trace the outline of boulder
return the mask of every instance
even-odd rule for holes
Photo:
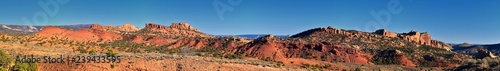
[[[496,56],[491,52],[484,49],[479,49],[477,55],[476,53],[476,58],[480,58],[480,59],[488,57],[492,58],[496,58]]]

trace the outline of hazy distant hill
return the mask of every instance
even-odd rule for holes
[[[19,33],[28,34],[35,33],[43,29],[46,26],[37,26],[21,25],[14,25],[0,24],[0,32],[5,33]],[[69,29],[79,30],[85,28],[90,28],[91,24],[78,24],[74,25],[57,25],[58,27],[65,28],[71,28]]]
[[[472,44],[464,43],[462,44],[457,44],[453,46],[453,50],[451,51],[460,52],[458,53],[463,53],[471,55],[473,55],[477,54],[478,50],[483,49],[485,49],[495,54],[496,55],[500,54],[500,44]]]

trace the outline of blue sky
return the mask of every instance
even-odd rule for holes
[[[485,44],[500,43],[500,30],[496,28],[500,26],[500,0],[229,0],[237,2],[228,2],[228,0],[3,0],[0,3],[0,24],[41,25],[83,24],[90,24],[97,23],[107,25],[121,25],[126,23],[130,23],[142,28],[145,22],[151,22],[165,25],[169,25],[173,22],[186,22],[206,33],[217,35],[258,34],[269,34],[286,35],[295,34],[312,28],[332,26],[336,28],[349,29],[353,29],[372,32],[377,28],[384,28],[392,31],[401,33],[413,30],[425,32],[429,32],[434,39],[450,43],[461,43],[465,42],[481,44]],[[368,22],[372,21],[377,22],[377,16],[373,16],[370,12],[389,11],[388,6],[395,6],[394,3],[400,3],[396,7],[401,10],[399,13],[390,13],[391,20],[385,25],[379,24],[369,24]],[[43,3],[51,4],[57,4],[58,11],[54,12],[50,12],[53,16],[50,15],[42,8],[47,6],[49,9],[54,10],[56,6],[52,6],[43,5]],[[219,6],[226,5],[224,10],[232,9],[232,11],[218,12],[214,5]],[[32,22],[27,23],[23,19]],[[38,19],[38,23],[32,21]],[[34,20],[33,16],[37,17]],[[370,28],[366,29],[367,25]],[[42,5],[38,4],[40,1]]]

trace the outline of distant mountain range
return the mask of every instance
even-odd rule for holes
[[[1,28],[0,26],[0,32],[5,33],[12,33],[17,34],[15,33],[28,34],[35,33],[40,31],[41,30],[45,27],[47,26],[36,26],[20,25],[14,25],[0,24]],[[57,27],[73,29],[74,30],[79,30],[85,28],[90,28],[91,24],[77,24],[75,25],[57,25]]]
[[[463,53],[471,55],[473,55],[473,56],[477,54],[478,50],[486,50],[491,52],[496,55],[500,54],[500,44],[475,44],[463,43],[461,44],[457,44],[453,45],[453,47],[452,51],[459,52],[459,53]]]
[[[16,33],[29,34],[38,32],[47,26],[38,26],[20,25],[16,25],[0,24],[1,28],[0,27],[0,32],[5,33]],[[90,27],[94,24],[77,24],[75,25],[53,25],[55,26],[63,28],[67,28],[75,30],[78,30],[86,28],[92,28]],[[236,36],[251,39],[255,39],[269,34],[245,34],[243,35],[214,35],[219,37],[228,36]],[[289,36],[290,35],[274,35],[280,38],[285,38]]]

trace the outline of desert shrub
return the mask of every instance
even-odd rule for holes
[[[89,51],[89,54],[96,54],[98,52],[94,49],[93,49]]]
[[[268,61],[274,61],[269,57],[264,57],[266,58],[262,58],[259,60]]]
[[[38,68],[36,63],[17,63],[13,66],[12,70],[15,71],[37,71]]]
[[[108,49],[106,53],[107,56],[116,56],[114,55],[118,54],[113,51],[114,50]]]
[[[2,36],[0,39],[0,41],[4,42],[9,41],[7,38],[8,37]]]
[[[0,67],[0,71],[9,71],[7,70],[9,69],[5,68]]]
[[[117,66],[115,64],[110,64],[112,65],[109,67],[114,68]]]
[[[79,47],[76,51],[80,52],[81,53],[88,53],[88,50],[84,49],[83,47]]]
[[[0,68],[8,68],[8,64],[9,66],[10,64],[13,60],[11,59],[9,55],[7,55],[5,51],[1,49],[0,50]]]
[[[220,51],[220,50],[210,47],[204,47],[200,49],[197,51],[202,52],[215,53],[221,52]]]
[[[177,48],[172,48],[168,50],[169,52],[173,54],[173,53],[177,53],[181,52],[181,49]]]
[[[451,69],[451,71],[496,71],[500,69],[500,58],[494,58],[486,57],[488,58],[478,59],[471,59],[463,61],[461,66],[457,67]]]
[[[305,51],[306,53],[300,55],[300,58],[310,59],[312,57],[309,57],[313,55],[307,51]]]
[[[307,63],[303,64],[304,69],[305,68],[309,68],[314,70],[318,70],[322,71],[326,69],[331,69],[330,66],[332,65],[328,64],[322,64],[324,65],[318,64],[313,65]]]
[[[319,67],[325,69],[330,69],[331,64],[330,66],[330,64],[326,64],[322,66]]]
[[[425,51],[446,51],[446,49],[443,49],[430,46],[424,45],[420,45],[422,46],[418,47],[420,50]]]
[[[305,66],[303,67],[309,68],[311,65],[307,63],[303,64]]]
[[[395,50],[383,50],[385,51],[380,51],[379,53],[374,56],[373,55],[372,62],[373,62],[378,65],[385,65],[396,64],[400,64],[399,59],[399,57],[403,56],[401,55],[396,54]]]
[[[285,66],[285,65],[282,61],[278,61],[277,64],[279,66]]]
[[[359,68],[355,68],[355,70],[353,71],[364,71]]]
[[[221,56],[224,57],[226,57],[221,55],[221,51],[223,50],[211,47],[204,47],[195,51],[201,52],[206,54],[203,55],[205,55],[217,57],[221,57]],[[229,55],[225,55],[227,56]]]
[[[230,59],[243,59],[243,56],[240,54],[227,54],[223,57]]]

